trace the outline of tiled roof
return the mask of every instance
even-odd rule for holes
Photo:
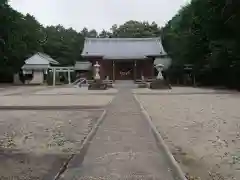
[[[86,57],[89,56],[99,56],[104,58],[105,59],[143,59],[147,57],[148,56],[157,56],[166,55],[166,53],[162,45],[161,40],[160,38],[86,38],[85,41],[84,48],[82,54],[82,56]]]
[[[51,57],[46,54],[42,53],[38,52],[40,53],[37,53],[32,56],[26,60],[25,59],[25,63],[22,67],[22,69],[47,69],[50,65],[51,64],[56,64],[54,65],[60,64],[55,60],[51,58]]]
[[[59,64],[56,60],[52,59],[49,55],[42,53],[38,52],[40,53],[37,53],[32,56],[26,60],[25,59],[25,64],[32,65],[34,65],[39,64],[37,65],[44,64]]]
[[[59,64],[59,62],[58,62],[52,58],[48,55],[44,53],[39,52],[38,54],[37,52],[38,55],[42,57],[47,59],[51,64]]]

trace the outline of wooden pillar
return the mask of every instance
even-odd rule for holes
[[[112,75],[114,83],[115,81],[115,61],[113,59],[113,64],[112,65],[113,69],[112,72],[113,74]]]
[[[154,71],[155,73],[155,69],[154,65],[155,67],[154,63],[155,59],[153,57],[152,62],[152,71],[151,75],[152,73],[152,77],[153,79],[155,75]]]
[[[156,76],[155,75],[154,71],[155,73],[155,66],[154,68],[155,64],[154,66],[154,61],[153,59],[152,66],[152,77]]]
[[[56,82],[56,69],[54,68],[52,69],[53,75],[53,86],[55,86]]]
[[[68,83],[71,84],[71,78],[70,69],[68,67]]]
[[[137,71],[136,73],[137,69],[137,62],[138,61],[134,60],[134,81],[136,81],[137,77]]]
[[[193,84],[195,88],[196,86],[196,82],[195,73],[193,76]]]

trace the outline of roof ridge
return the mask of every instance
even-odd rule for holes
[[[104,41],[110,41],[108,40],[117,41],[141,41],[156,40],[161,40],[161,37],[152,37],[150,38],[85,38],[85,40],[89,41],[89,40]]]
[[[42,52],[38,52],[35,54],[37,54],[41,57],[46,59],[47,60],[51,63],[53,63],[58,64],[59,62],[54,59],[49,55]]]
[[[42,52],[37,52],[38,55],[42,56],[51,57],[49,55]]]

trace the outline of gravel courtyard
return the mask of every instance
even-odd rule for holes
[[[0,180],[44,180],[53,179],[63,165],[69,158],[73,154],[79,153],[82,143],[98,119],[102,114],[105,106],[113,100],[115,91],[103,93],[98,91],[90,92],[81,88],[63,87],[31,86],[11,86],[9,87],[3,87],[0,91],[0,167]],[[98,110],[84,110],[79,107],[86,106],[86,109],[93,109],[94,105],[101,108]],[[45,107],[64,107],[61,111],[57,108],[53,111]],[[39,110],[29,110],[37,106]],[[76,106],[80,108],[71,109],[72,106]],[[22,107],[26,107],[24,111]],[[65,107],[70,107],[68,108],[64,110]],[[11,111],[11,107],[14,107]]]
[[[240,94],[235,92],[204,89],[192,88],[174,88],[169,91],[153,91],[145,89],[137,89],[133,91],[144,107],[148,112],[160,133],[163,137],[175,157],[185,172],[192,176],[190,179],[213,180],[235,180],[240,179],[240,98]]]
[[[102,107],[105,106],[111,102],[117,92],[117,89],[109,89],[105,91],[98,90],[88,91],[87,88],[60,87],[35,86],[22,86],[20,87],[13,87],[7,88],[1,91],[0,92],[0,109],[2,105],[6,107],[17,106],[23,107],[26,106],[65,106],[86,106],[90,108],[94,106]]]
[[[19,111],[0,111],[0,175],[0,180],[9,179],[24,180],[47,179],[58,172],[64,161],[72,154],[78,153],[82,142],[89,132],[94,124],[101,115],[103,111],[46,111],[48,110],[40,111],[33,111],[23,110]]]
[[[87,87],[76,88],[72,87],[61,87],[57,88],[49,88],[38,91],[33,94],[40,95],[69,95],[67,94],[76,95],[90,95],[95,94],[102,95],[111,94],[109,95],[116,94],[118,91],[119,90],[112,88],[102,91],[103,90],[93,90],[89,91]]]

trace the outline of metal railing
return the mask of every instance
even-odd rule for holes
[[[95,81],[93,80],[88,80],[85,78],[80,78],[78,79],[71,84],[73,85],[77,86],[76,85],[80,87],[85,86],[83,85],[87,86]],[[112,85],[113,84],[113,80],[103,80],[103,82],[109,85]]]
[[[149,83],[153,82],[155,79],[153,78],[145,78],[147,79],[142,80],[144,79],[139,79],[135,80],[136,85],[137,84],[145,82],[146,84],[146,82]]]

